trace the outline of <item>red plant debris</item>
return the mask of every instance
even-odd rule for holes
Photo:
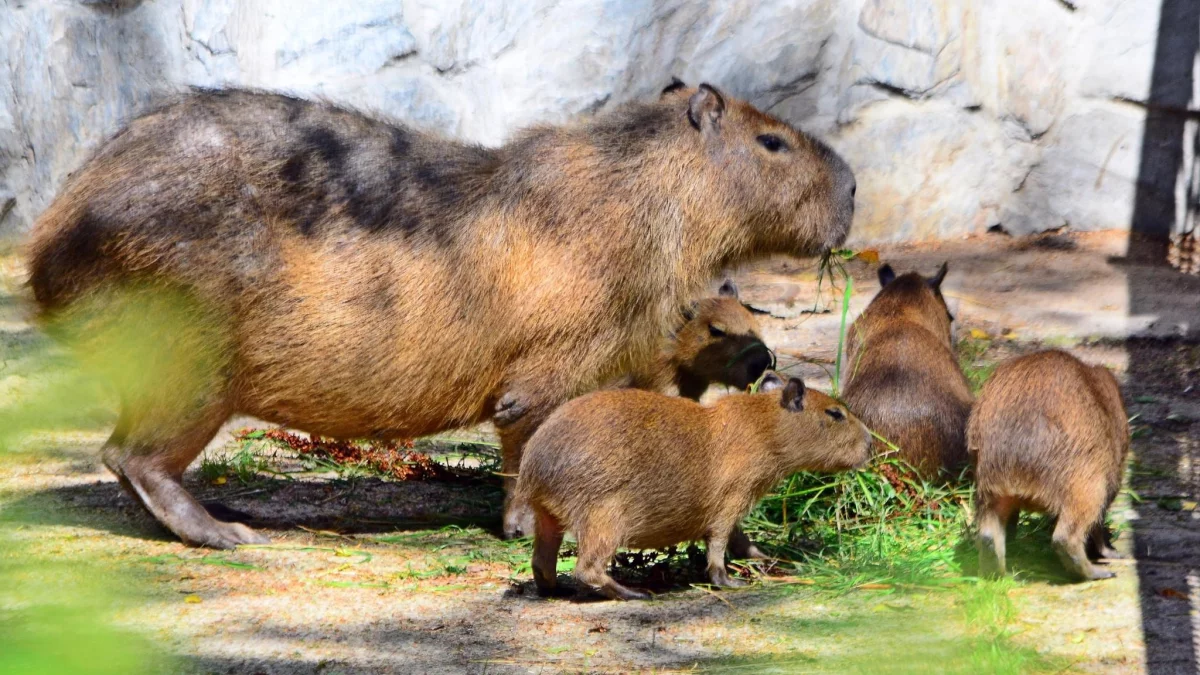
[[[327,459],[340,465],[363,467],[400,481],[439,479],[446,479],[454,476],[453,472],[427,455],[413,450],[414,442],[410,439],[399,441],[351,441],[331,439],[314,436],[306,438],[282,429],[265,430],[259,436],[259,431],[247,428],[235,433],[235,440],[265,440],[284,446],[302,456],[309,456]]]

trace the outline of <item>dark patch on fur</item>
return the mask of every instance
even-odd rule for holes
[[[402,161],[409,155],[411,148],[411,141],[409,132],[399,127],[392,127],[389,129],[390,141],[390,151],[393,161]]]
[[[607,158],[617,161],[624,161],[636,158],[647,151],[647,146],[667,134],[673,122],[674,112],[671,108],[664,106],[638,105],[627,109],[624,113],[611,116],[593,128],[592,136],[593,142],[599,151]]]
[[[90,213],[86,213],[57,237],[32,261],[30,283],[37,303],[47,309],[55,309],[74,299],[73,295],[78,291],[79,280],[99,277],[98,269],[104,262],[103,250],[107,243],[108,237],[103,224]]]
[[[340,169],[344,164],[347,152],[347,147],[332,129],[321,127],[314,127],[304,130],[302,137],[305,144],[314,151],[325,161],[330,165],[331,169]]]
[[[305,167],[305,162],[303,154],[298,154],[291,157],[280,169],[280,177],[285,181],[289,183],[295,183],[301,181]]]

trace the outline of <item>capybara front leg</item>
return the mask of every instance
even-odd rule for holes
[[[1093,524],[1083,522],[1072,514],[1064,513],[1058,520],[1052,538],[1052,545],[1064,567],[1071,573],[1084,580],[1092,580],[1110,578],[1116,575],[1113,572],[1096,566],[1086,556],[1085,541]]]
[[[747,582],[729,576],[725,561],[726,546],[732,535],[731,528],[720,528],[712,533],[707,539],[707,573],[712,584],[721,587],[740,587],[745,586]]]
[[[520,408],[522,414],[508,424],[500,424],[497,419],[497,429],[501,440],[502,462],[502,472],[504,476],[505,500],[503,520],[503,533],[506,538],[515,538],[533,534],[535,529],[534,514],[530,505],[520,501],[513,496],[521,458],[525,444],[555,405],[535,405],[514,400],[512,394],[506,394],[501,400],[510,399],[511,403],[510,408]]]
[[[534,551],[532,559],[532,568],[536,587],[540,596],[557,595],[557,557],[564,535],[561,524],[557,519],[543,510],[535,508],[535,530]]]

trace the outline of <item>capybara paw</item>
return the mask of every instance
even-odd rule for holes
[[[723,569],[710,571],[709,576],[710,582],[715,586],[727,588],[738,588],[746,586],[748,582],[738,578],[730,576],[727,570]]]
[[[1111,559],[1115,560],[1128,559],[1128,555],[1108,546],[1102,547],[1099,552],[1099,557],[1105,559]]]
[[[652,597],[648,593],[621,586],[611,592],[603,593],[608,597],[615,600],[648,600]]]
[[[535,531],[535,516],[531,508],[526,505],[510,505],[505,512],[504,521],[504,538],[510,539],[533,535]]]
[[[1113,571],[1099,567],[1093,566],[1090,572],[1085,576],[1089,580],[1099,580],[1112,578],[1116,576]]]
[[[226,523],[214,521],[215,525],[209,528],[202,536],[192,540],[185,540],[189,545],[219,549],[233,549],[240,545],[261,545],[270,543],[269,538],[247,526],[240,523]]]

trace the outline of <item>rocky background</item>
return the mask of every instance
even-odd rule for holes
[[[1060,227],[1082,230],[1130,228],[1159,26],[1159,0],[425,0],[0,0],[0,236],[24,233],[64,179],[102,139],[161,95],[188,85],[242,85],[319,95],[487,145],[501,143],[518,127],[602,110],[630,99],[655,95],[675,74],[690,84],[707,81],[829,140],[855,168],[859,181],[855,244],[955,237],[999,226],[1014,234]],[[1160,180],[1142,190],[1184,220],[1188,177],[1195,172],[1193,142],[1173,185]],[[1188,108],[1199,111],[1200,93],[1193,91]],[[1195,112],[1187,129],[1195,137]]]

